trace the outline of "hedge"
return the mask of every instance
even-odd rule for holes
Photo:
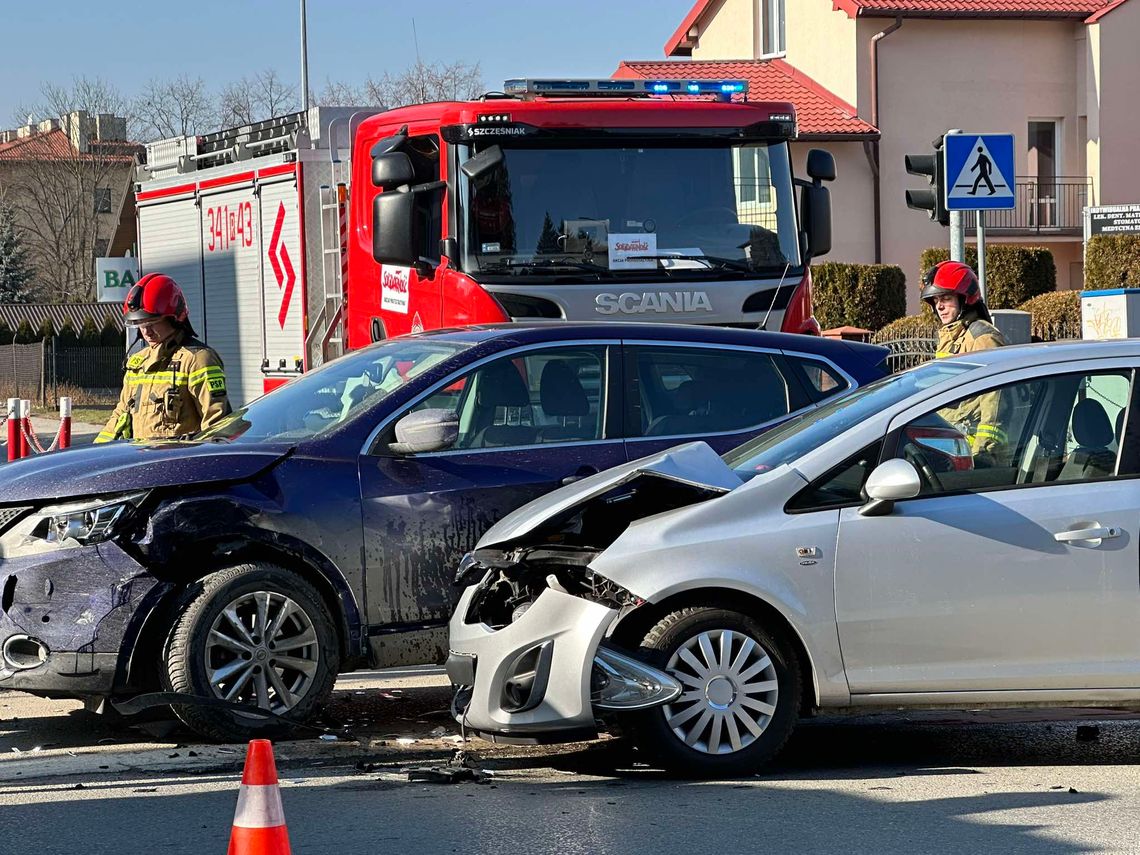
[[[1103,290],[1123,287],[1140,287],[1140,235],[1096,235],[1087,242],[1084,272],[1086,290]]]
[[[1041,247],[1028,247],[999,244],[987,245],[986,266],[987,306],[992,309],[1013,308],[1038,295],[1056,291],[1056,267],[1051,251]],[[926,271],[935,264],[949,259],[949,250],[943,247],[932,247],[923,251],[920,257],[921,270]],[[966,246],[966,264],[977,270],[977,250],[975,246]]]
[[[906,313],[906,281],[904,272],[898,266],[853,264],[829,262],[812,267],[812,299],[814,313],[822,328],[827,329],[848,325],[871,330],[878,330]]]
[[[879,343],[896,339],[913,338],[936,337],[939,324],[934,319],[932,314],[920,314],[903,316],[882,327],[872,338],[872,342]]]
[[[1031,314],[1031,335],[1042,341],[1052,341],[1060,339],[1079,338],[1081,334],[1081,300],[1079,291],[1061,291],[1036,296],[1022,304],[1018,308]]]

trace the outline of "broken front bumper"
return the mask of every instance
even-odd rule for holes
[[[469,698],[456,713],[457,719],[483,736],[568,741],[596,737],[595,718],[591,703],[591,675],[595,651],[618,612],[597,603],[552,589],[544,590],[529,609],[510,625],[496,630],[480,622],[467,623],[477,585],[466,589],[451,620],[447,671],[454,685],[469,688]]]
[[[95,545],[55,550],[30,556],[0,559],[0,687],[47,695],[70,696],[103,696],[111,693],[121,664],[125,663],[141,622],[136,619],[166,587],[112,542]]]

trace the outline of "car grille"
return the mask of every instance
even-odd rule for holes
[[[0,508],[0,533],[2,533],[27,512],[32,509],[29,505],[25,507],[16,507]]]

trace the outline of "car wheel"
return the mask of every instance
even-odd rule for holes
[[[297,574],[270,564],[255,563],[233,566],[213,573],[192,585],[168,636],[164,656],[166,689],[268,710],[281,718],[272,718],[220,708],[187,704],[174,706],[175,713],[187,726],[207,737],[222,741],[243,741],[249,738],[280,735],[291,730],[291,724],[305,721],[330,694],[339,668],[339,646],[332,616],[316,589]]]
[[[796,724],[801,690],[799,663],[783,634],[744,614],[713,607],[684,608],[669,614],[652,627],[642,641],[640,652],[645,659],[670,673],[682,684],[682,693],[674,702],[630,715],[625,724],[640,749],[673,771],[703,776],[719,776],[754,772],[781,749]]]

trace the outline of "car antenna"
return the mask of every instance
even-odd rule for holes
[[[774,291],[772,301],[762,322],[758,327],[758,330],[764,331],[772,311],[774,307],[783,284],[792,263],[789,260],[786,264],[777,287]]]

